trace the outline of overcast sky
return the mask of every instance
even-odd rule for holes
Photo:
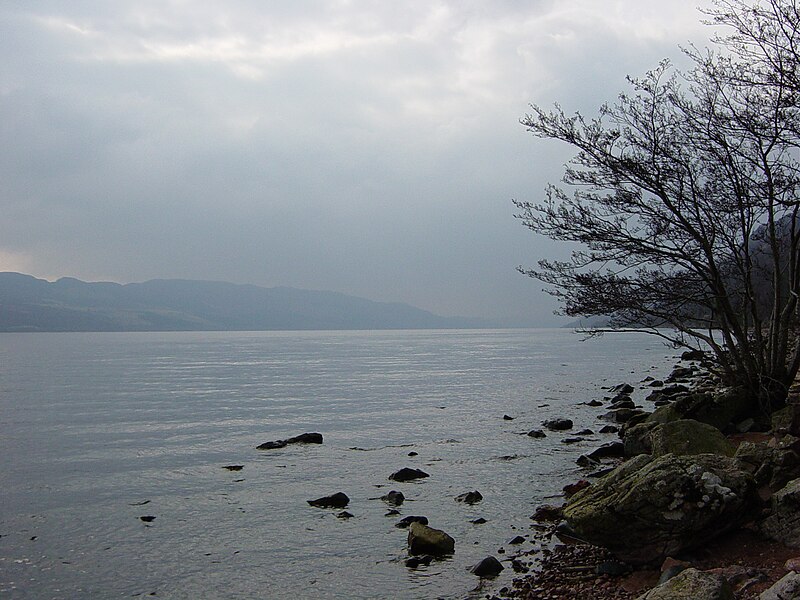
[[[546,183],[559,181],[569,149],[531,137],[518,122],[534,103],[592,112],[626,88],[625,75],[640,75],[665,56],[681,60],[678,46],[694,40],[704,46],[712,30],[701,24],[695,2],[652,0],[331,1],[199,0],[5,0],[0,3],[0,270],[21,271],[51,280],[63,276],[125,283],[156,278],[191,278],[333,290],[378,300],[407,302],[443,315],[477,316],[537,324],[553,323],[553,303],[538,283],[517,273],[515,268],[562,251],[525,230],[515,217],[511,199],[538,200]]]

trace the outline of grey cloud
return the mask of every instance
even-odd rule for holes
[[[9,143],[0,148],[0,206],[7,217],[0,224],[0,270],[22,265],[38,275],[62,275],[130,281],[159,277],[190,277],[335,290],[382,300],[408,301],[438,312],[544,322],[553,304],[513,268],[558,251],[529,236],[512,217],[511,198],[537,199],[546,181],[558,180],[567,151],[529,138],[517,122],[530,101],[591,111],[624,87],[624,74],[641,72],[699,31],[696,13],[665,8],[654,2],[625,2],[632,12],[599,23],[595,1],[569,3],[485,2],[320,2],[314,3],[212,2],[16,2],[0,6],[0,132]]]

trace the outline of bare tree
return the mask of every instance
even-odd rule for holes
[[[571,316],[608,315],[611,330],[642,328],[681,347],[709,346],[722,375],[731,383],[745,387],[767,412],[783,403],[800,366],[800,353],[793,343],[800,288],[799,164],[794,157],[800,141],[795,46],[798,20],[794,3],[770,0],[768,7],[752,7],[739,0],[720,0],[709,14],[715,23],[733,27],[733,35],[718,39],[722,52],[688,50],[695,66],[686,73],[676,72],[666,60],[643,78],[629,80],[633,91],[620,95],[616,103],[602,106],[596,119],[566,114],[558,105],[550,112],[536,106],[521,121],[537,137],[565,142],[577,150],[560,186],[549,185],[543,203],[515,202],[524,225],[552,239],[580,244],[568,261],[540,260],[538,269],[520,269],[549,285],[548,290],[562,301],[564,313]],[[775,28],[782,28],[786,49],[773,47]]]

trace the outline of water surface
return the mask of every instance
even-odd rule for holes
[[[601,387],[667,372],[674,353],[646,335],[618,335],[585,342],[566,329],[487,331],[26,334],[0,334],[0,593],[7,598],[117,598],[153,595],[163,598],[464,598],[479,582],[467,569],[489,553],[507,559],[515,550],[506,543],[516,535],[529,533],[531,511],[578,473],[576,456],[614,437],[598,435],[577,445],[561,444],[562,434],[535,440],[524,434],[554,416],[572,416],[578,428],[599,428],[596,411],[580,404],[603,395]],[[378,498],[393,488],[407,495],[400,515],[424,515],[456,539],[456,555],[415,571],[405,567],[406,535]],[[256,452],[258,443],[312,431],[323,433],[325,444]],[[337,519],[335,511],[309,507],[306,500],[340,491],[350,496],[352,520]],[[403,466],[422,468],[432,476],[418,483],[393,483],[387,476]],[[485,497],[479,505],[457,504],[453,496],[476,489]],[[509,567],[489,590],[507,584],[514,575]],[[238,473],[221,468],[229,464],[245,465]],[[138,519],[145,514],[157,517],[150,525]],[[488,520],[483,526],[469,523],[479,516]]]

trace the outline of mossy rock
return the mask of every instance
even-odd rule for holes
[[[691,419],[708,424],[721,430],[725,429],[733,422],[737,422],[752,415],[756,410],[757,404],[752,397],[739,388],[727,388],[715,393],[693,393],[682,397],[670,404],[658,408],[647,418],[645,422],[666,423],[684,419]]]
[[[773,431],[777,431],[782,429],[788,431],[791,427],[794,416],[794,411],[795,409],[793,405],[788,405],[772,414],[771,419],[771,426]]]
[[[659,425],[650,432],[652,454],[656,456],[662,456],[670,453],[680,455],[717,454],[730,457],[734,455],[735,449],[721,432],[713,426],[690,419],[683,419]]]
[[[734,456],[735,449],[718,429],[710,425],[689,419],[680,419],[663,423],[645,422],[630,428],[626,431],[623,439],[625,455],[629,457],[641,454],[652,454],[656,457],[671,453],[678,455],[717,454],[725,456]]]
[[[738,526],[751,517],[758,503],[754,479],[735,459],[715,454],[684,456],[668,454],[657,458],[650,455],[636,456],[570,499],[563,509],[567,525],[574,536],[587,542],[608,548],[624,561],[636,564],[657,562],[686,549],[704,544],[715,537]]]
[[[700,571],[694,568],[689,568],[637,598],[637,600],[734,600],[734,594],[730,585],[722,575]]]

